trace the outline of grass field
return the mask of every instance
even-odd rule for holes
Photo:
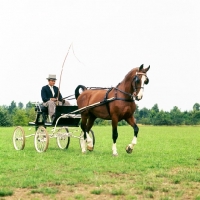
[[[136,145],[132,154],[127,154],[125,150],[126,145],[130,143],[133,137],[133,130],[128,126],[118,127],[119,136],[117,141],[117,145],[119,156],[113,158],[111,149],[112,145],[111,127],[97,126],[92,128],[95,134],[96,144],[93,152],[88,152],[82,155],[78,139],[72,138],[68,150],[63,150],[59,149],[56,143],[56,139],[50,139],[49,147],[45,153],[37,153],[34,148],[33,137],[26,138],[25,150],[17,151],[13,148],[12,137],[14,128],[0,128],[0,199],[83,199],[127,199],[158,199],[162,200],[177,199],[189,199],[200,200],[200,127],[196,126],[165,127],[139,126],[140,130],[138,137],[138,144]],[[27,127],[24,127],[26,135],[30,134]]]

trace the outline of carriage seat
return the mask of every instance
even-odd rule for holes
[[[38,104],[36,105],[35,106],[35,111],[38,113],[43,113],[48,114],[48,108],[43,105],[44,104]]]
[[[48,108],[42,105],[44,104],[41,103],[35,103],[35,111],[37,114],[36,113],[36,118],[34,122],[29,122],[28,125],[43,125],[46,121],[48,117]]]

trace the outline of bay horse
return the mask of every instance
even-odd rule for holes
[[[130,144],[126,148],[126,153],[132,153],[133,147],[137,142],[137,138],[139,129],[133,116],[136,109],[135,100],[141,100],[143,96],[144,86],[146,84],[148,84],[149,80],[146,73],[150,68],[150,66],[144,69],[142,64],[140,67],[133,68],[116,87],[113,87],[105,89],[101,88],[89,89],[82,85],[78,85],[75,91],[75,97],[77,101],[78,108],[82,110],[81,115],[81,128],[84,133],[84,140],[81,145],[82,153],[86,153],[86,145],[88,150],[93,151],[93,144],[90,137],[88,133],[92,127],[96,118],[99,118],[107,120],[112,120],[112,140],[113,138],[112,152],[114,156],[118,156],[116,142],[118,137],[118,133],[117,128],[118,122],[124,119],[127,123],[133,127],[134,131],[134,136]],[[93,104],[95,106],[89,106]],[[82,90],[82,93],[79,92]]]

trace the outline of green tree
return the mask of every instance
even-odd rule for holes
[[[122,126],[127,125],[129,124],[124,120],[120,120],[122,121],[118,122],[118,126]],[[111,125],[111,122],[110,123]]]
[[[30,109],[35,107],[36,106],[29,101],[26,105],[26,109]]]
[[[192,111],[191,114],[191,123],[192,125],[196,125],[200,124],[200,111]]]
[[[193,106],[193,111],[200,111],[200,104],[199,103],[195,103]]]
[[[153,112],[157,113],[159,112],[159,109],[158,104],[155,104],[151,109],[151,111],[155,111]]]
[[[170,115],[168,112],[164,112],[162,109],[160,112],[155,115],[157,116],[155,116],[153,121],[153,125],[172,125],[172,123]]]
[[[28,121],[31,122],[35,121],[36,117],[36,115],[35,108],[28,108],[30,109],[25,109],[27,118],[28,118]]]
[[[151,124],[154,124],[154,121],[156,117],[159,112],[158,104],[155,104],[150,110],[150,120]]]
[[[184,124],[184,120],[183,115],[179,108],[176,106],[174,106],[172,110],[170,112],[172,123],[174,125],[180,125]]]
[[[28,121],[35,121],[36,116],[35,105],[33,104],[29,101],[26,105],[26,109],[25,107],[27,117],[28,119]]]
[[[8,109],[4,107],[0,107],[0,126],[7,126],[5,127],[12,126],[13,125],[11,116],[10,115],[8,112]]]
[[[150,120],[150,111],[146,108],[142,108],[144,109],[139,110],[138,118],[136,118],[137,122],[137,123],[146,124],[150,124],[151,123]]]
[[[16,102],[12,101],[9,107],[8,106],[8,110],[9,114],[13,114],[16,110],[17,109]]]
[[[192,112],[190,111],[185,111],[181,114],[183,114],[184,124],[187,125],[193,125],[192,118]]]
[[[21,125],[19,126],[25,126],[27,125],[29,120],[28,119],[27,114],[26,116],[26,111],[23,109],[17,109],[15,112],[14,116],[13,117],[13,124],[17,126]]]
[[[23,103],[19,102],[18,104],[18,108],[21,109],[23,109],[24,106]]]

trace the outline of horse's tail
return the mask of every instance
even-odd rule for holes
[[[80,94],[81,94],[80,89],[83,91],[88,89],[86,87],[82,85],[78,85],[75,90],[75,98],[77,99]]]

